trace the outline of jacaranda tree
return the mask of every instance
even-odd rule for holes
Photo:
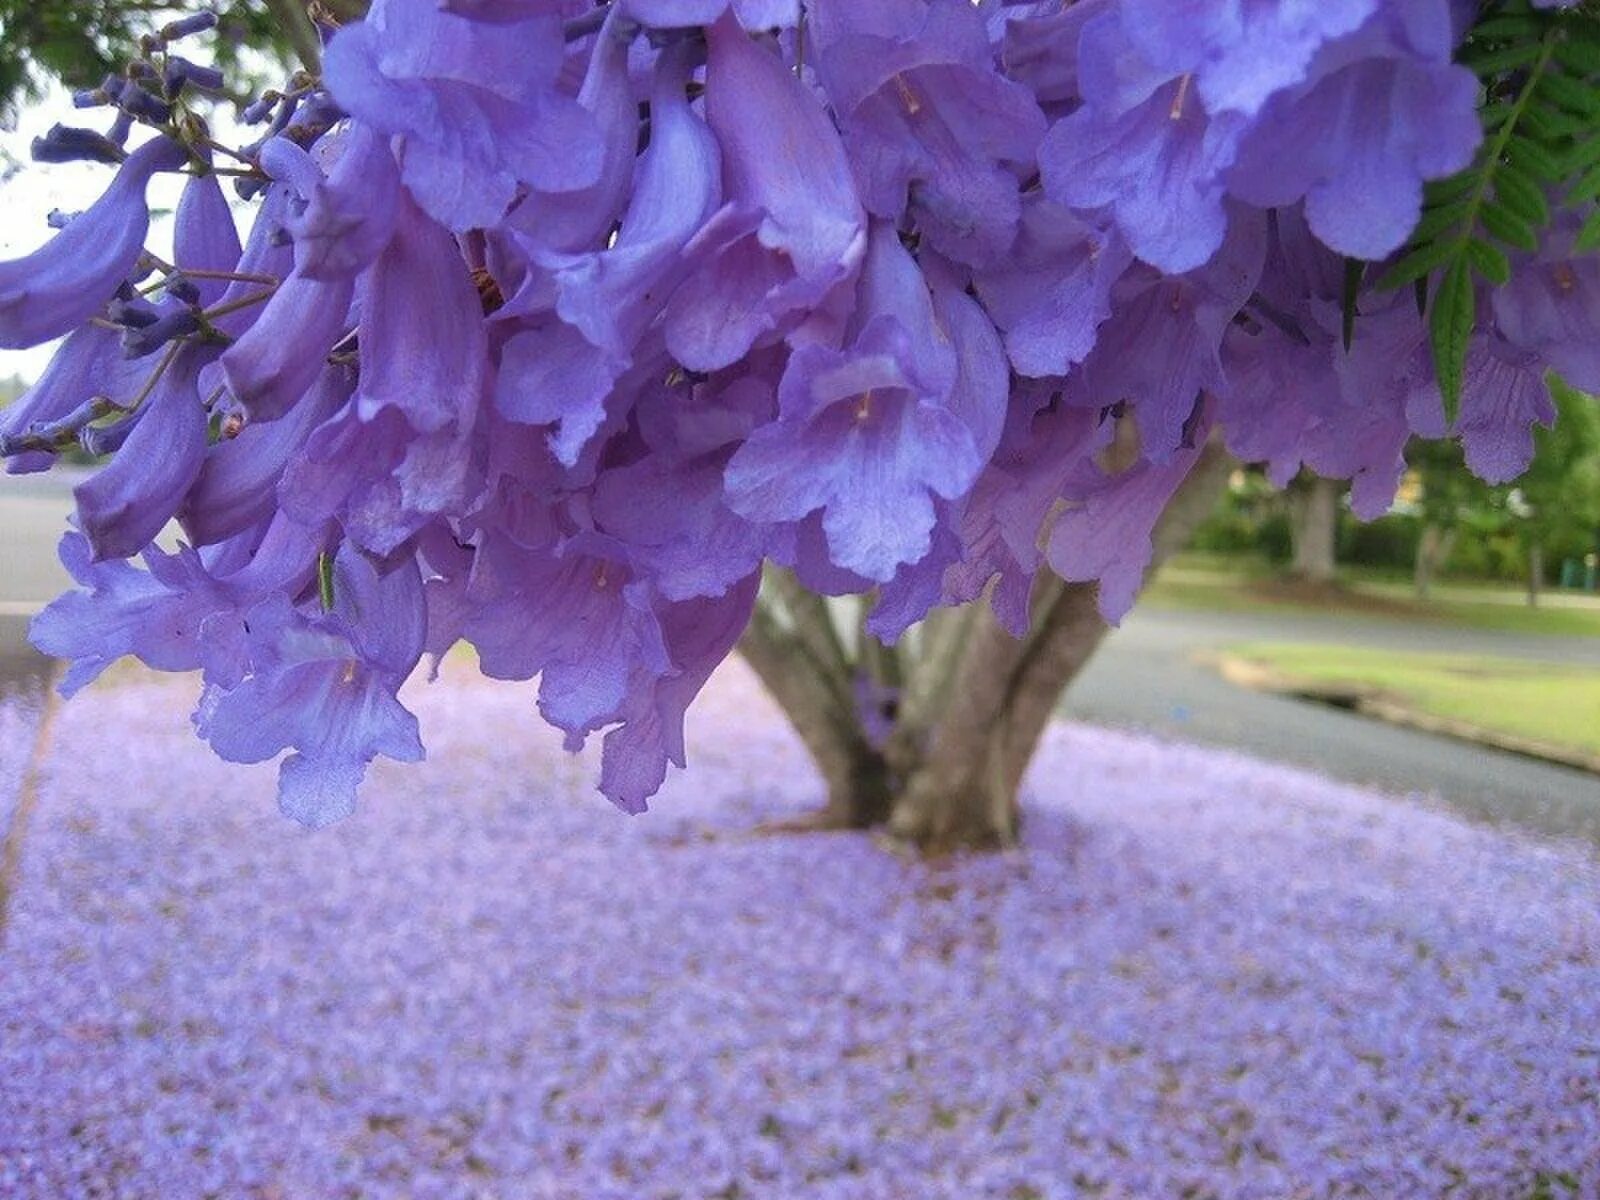
[[[204,671],[195,728],[226,759],[253,763],[278,756],[284,811],[314,826],[348,814],[369,760],[421,758],[418,727],[395,693],[423,657],[467,640],[493,678],[540,681],[539,709],[576,746],[603,732],[602,791],[637,812],[683,755],[683,714],[714,668],[739,646],[792,718],[829,786],[828,822],[876,824],[921,845],[1000,843],[1015,836],[1019,779],[1062,687],[1213,496],[1231,458],[1348,480],[1359,514],[1387,508],[1412,435],[1459,438],[1471,469],[1494,482],[1518,475],[1552,409],[1546,374],[1600,390],[1600,18],[1582,5],[1462,0],[1045,0],[376,0],[365,20],[331,23],[310,68],[248,110],[261,138],[229,149],[214,140],[202,102],[223,81],[175,48],[206,19],[169,26],[126,71],[80,99],[113,110],[110,131],[58,128],[36,147],[40,159],[98,159],[116,168],[104,196],[29,258],[0,265],[0,345],[20,347],[67,335],[47,374],[0,422],[11,471],[43,470],[69,444],[112,457],[82,486],[61,556],[81,585],[36,620],[37,645],[70,661],[69,692],[127,653],[159,669]],[[171,262],[147,250],[146,185],[157,172],[186,175]],[[260,202],[242,240],[222,186]],[[187,542],[171,554],[151,542],[176,517]]]

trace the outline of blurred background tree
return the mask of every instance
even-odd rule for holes
[[[35,0],[0,0],[0,115],[10,120],[20,106],[39,99],[53,82],[74,90],[93,86],[135,55],[140,36],[175,18],[207,9],[217,11],[222,35],[215,40],[218,63],[234,79],[242,69],[246,76],[254,73],[242,58],[246,51],[264,52],[269,58],[287,62],[289,45],[265,4],[248,0],[224,0],[218,4],[154,2],[150,0],[92,0],[68,4],[40,3]]]
[[[221,36],[213,39],[218,65],[237,86],[250,87],[262,81],[256,77],[292,66],[297,53],[315,44],[314,31],[302,0],[74,0],[70,3],[42,3],[38,0],[0,0],[0,119],[12,119],[19,107],[39,98],[56,81],[70,89],[92,87],[134,55],[140,36],[178,17],[206,10],[217,12]],[[320,8],[337,21],[351,19],[366,8],[365,0],[319,0]]]
[[[1469,472],[1458,443],[1415,440],[1407,449],[1408,473],[1392,513],[1369,523],[1356,518],[1343,500],[1347,485],[1320,480],[1305,471],[1282,490],[1273,488],[1258,468],[1242,468],[1215,514],[1198,531],[1195,546],[1209,554],[1266,562],[1291,579],[1328,585],[1337,567],[1397,577],[1410,573],[1419,598],[1425,600],[1440,577],[1523,584],[1533,604],[1547,586],[1594,588],[1595,556],[1600,556],[1600,408],[1593,399],[1553,381],[1559,416],[1553,429],[1535,429],[1535,456],[1526,474],[1513,484],[1490,487]]]

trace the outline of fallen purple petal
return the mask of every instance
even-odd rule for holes
[[[361,819],[310,835],[276,816],[270,769],[221,765],[184,736],[185,688],[126,674],[90,690],[60,714],[0,955],[0,1194],[18,1199],[68,1196],[953,1197],[1520,1197],[1565,1172],[1584,1196],[1600,1186],[1600,869],[1590,851],[1467,825],[1418,801],[1381,796],[1233,755],[1068,724],[1051,732],[1034,772],[1022,850],[937,864],[900,860],[859,835],[759,836],[752,827],[818,799],[800,749],[742,666],[720,672],[690,720],[696,772],[670,780],[653,815],[625,820],[588,789],[594,763],[566,759],[552,736],[526,734],[531,688],[485,684],[461,669],[406,693],[431,733],[428,764],[374,764]],[[0,787],[10,786],[23,717],[0,707]]]

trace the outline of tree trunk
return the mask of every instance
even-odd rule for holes
[[[1336,575],[1336,551],[1339,499],[1346,485],[1342,482],[1306,475],[1289,490],[1293,553],[1292,572],[1295,577],[1313,584],[1332,584]]]
[[[1455,528],[1446,529],[1434,523],[1425,525],[1420,536],[1414,566],[1414,583],[1418,599],[1426,600],[1430,598],[1432,582],[1452,553],[1458,532]]]
[[[1109,630],[1098,610],[1097,589],[1089,584],[1064,584],[1052,579],[1037,591],[1035,625],[1028,638],[1019,642],[1001,627],[986,604],[976,607],[959,674],[953,682],[951,698],[936,726],[927,732],[895,801],[888,828],[892,835],[934,854],[961,848],[994,848],[1014,843],[1021,829],[1019,790],[1022,778],[1066,684],[1084,667]]]
[[[848,649],[827,602],[805,591],[788,571],[772,570],[740,649],[785,712],[819,768],[827,794],[827,806],[813,817],[785,828],[867,828],[886,824],[891,837],[930,853],[1006,846],[1016,841],[1021,824],[1019,785],[1067,683],[1083,668],[1108,631],[1092,584],[1066,584],[1044,570],[1035,586],[1032,629],[1020,641],[1005,631],[985,600],[931,613],[916,635],[891,648],[872,640],[858,624]],[[1184,545],[1220,495],[1234,464],[1219,445],[1207,446],[1165,512],[1154,534],[1153,568]],[[861,711],[878,694],[893,696],[892,702],[875,715]],[[869,736],[873,724],[887,724],[887,736]]]
[[[1527,597],[1528,605],[1532,607],[1538,606],[1544,580],[1544,557],[1542,544],[1535,542],[1530,544],[1528,552],[1528,576]]]
[[[845,657],[823,601],[802,589],[789,573],[773,570],[766,576],[766,591],[737,647],[782,709],[809,752],[823,780],[827,796],[826,807],[809,824],[831,828],[868,828],[888,819],[892,788],[885,758],[868,737],[859,715]]]
[[[899,767],[905,783],[895,797],[889,832],[934,854],[960,848],[994,848],[1015,842],[1022,823],[1018,789],[1065,688],[1087,663],[1110,630],[1099,611],[1096,585],[1062,582],[1044,571],[1033,596],[1033,622],[1027,638],[1018,641],[1001,627],[986,602],[975,604],[954,679],[939,719],[917,734],[914,760]],[[1151,571],[1188,543],[1194,531],[1215,506],[1236,463],[1218,443],[1207,446],[1165,510],[1154,533]]]

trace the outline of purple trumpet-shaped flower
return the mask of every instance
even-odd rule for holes
[[[800,0],[620,0],[622,11],[629,17],[642,24],[657,28],[679,28],[713,24],[730,9],[744,28],[753,31],[769,30],[796,26],[800,16]]]
[[[1401,247],[1421,214],[1424,181],[1450,175],[1469,165],[1483,137],[1476,111],[1480,83],[1471,71],[1442,57],[1421,56],[1389,36],[1385,23],[1376,21],[1341,45],[1329,50],[1303,85],[1274,94],[1252,122],[1226,177],[1230,194],[1262,208],[1289,205],[1304,198],[1307,221],[1318,238],[1335,251],[1352,257],[1379,260]]]
[[[890,226],[879,222],[874,229],[857,319],[864,322],[844,352],[813,344],[795,351],[779,387],[779,420],[754,432],[729,463],[726,482],[734,509],[753,521],[797,521],[821,509],[830,555],[835,565],[879,582],[889,580],[901,564],[920,560],[929,550],[935,517],[932,497],[954,498],[967,491],[982,464],[969,426],[948,406],[959,365],[947,332],[938,326],[923,275]]]
[[[297,271],[276,287],[265,301],[257,320],[220,358],[220,368],[230,393],[242,412],[251,420],[266,421],[278,419],[300,402],[326,365],[328,357],[349,329],[350,309],[355,292],[355,282],[348,277],[325,281],[306,277]]]
[[[345,370],[327,367],[311,391],[284,416],[274,421],[245,422],[240,430],[210,446],[179,515],[185,531],[201,546],[223,541],[269,518],[279,507],[278,484],[289,465],[305,447],[312,432],[347,401],[351,389]]]
[[[1145,59],[1162,69],[1178,74],[1193,74],[1199,97],[1211,113],[1231,110],[1253,115],[1277,92],[1300,83],[1310,71],[1316,54],[1329,42],[1358,29],[1378,7],[1378,0],[1340,0],[1336,3],[1264,0],[1190,0],[1181,4],[1167,0],[1121,0],[1121,21],[1128,37]]]
[[[1116,425],[1091,408],[1064,404],[1060,392],[1040,383],[1015,398],[1005,438],[995,456],[966,497],[953,529],[959,545],[959,560],[948,567],[943,582],[945,603],[963,603],[978,600],[993,581],[989,602],[1000,622],[1019,639],[1029,628],[1032,584],[1044,561],[1040,535],[1074,484],[1093,476],[1093,458],[1108,445]]]
[[[601,170],[602,154],[593,117],[576,100],[555,89],[564,49],[560,18],[536,15],[520,20],[480,22],[442,10],[435,0],[377,0],[365,20],[342,29],[328,47],[324,73],[334,98],[350,114],[380,132],[396,138],[403,182],[426,212],[455,232],[492,226],[507,212],[522,185],[548,192],[580,190],[594,184]]]
[[[605,419],[607,399],[633,363],[634,351],[695,261],[684,248],[721,203],[721,162],[714,137],[688,104],[685,89],[691,63],[684,54],[668,52],[659,66],[651,107],[651,143],[640,162],[633,200],[612,245],[602,251],[572,256],[537,254],[537,270],[552,275],[555,311],[508,339],[502,355],[495,399],[500,412],[512,420],[535,424],[560,423],[552,442],[561,461],[571,466]]]
[[[400,194],[399,170],[386,138],[359,122],[352,122],[342,132],[317,143],[318,158],[332,161],[326,172],[316,159],[287,137],[270,138],[259,154],[264,169],[298,193],[298,202],[284,229],[293,239],[296,272],[305,279],[332,281],[353,277],[372,263],[391,238],[399,210]]]
[[[208,681],[195,717],[197,730],[225,760],[245,763],[264,762],[286,749],[294,750],[280,765],[279,803],[285,814],[313,829],[325,826],[353,812],[357,788],[370,761],[380,754],[399,761],[418,761],[424,756],[415,718],[394,695],[420,659],[427,624],[422,581],[413,559],[384,572],[347,544],[332,565],[332,611],[304,612],[279,593],[260,601],[239,622],[248,656],[248,670],[238,681]]]
[[[908,210],[931,245],[949,258],[975,265],[992,264],[1010,249],[1021,213],[1018,171],[1030,171],[1047,123],[1029,90],[999,74],[981,15],[967,0],[890,0],[865,6],[848,0],[822,0],[810,9],[818,73],[835,107],[866,208],[876,216],[893,220]]]
[[[197,551],[186,546],[169,555],[152,545],[143,550],[146,571],[119,559],[95,561],[87,539],[75,532],[63,536],[59,558],[81,588],[65,593],[32,620],[30,639],[41,652],[66,660],[69,665],[62,684],[62,693],[69,696],[93,680],[116,659],[130,654],[155,670],[188,671],[222,659],[238,643],[206,638],[206,620],[223,612],[241,613],[272,593],[296,594],[307,584],[315,567],[318,543],[311,533],[281,516],[267,527],[246,529],[229,543]]]
[[[149,374],[149,363],[129,361],[123,354],[118,330],[88,323],[70,334],[53,356],[43,374],[20,398],[0,410],[0,448],[6,448],[8,472],[16,474],[46,470],[55,459],[51,450],[11,451],[8,446],[63,424],[81,426],[91,418],[93,398],[98,395],[132,397]]]
[[[629,49],[632,31],[621,18],[620,9],[613,6],[599,30],[577,101],[595,120],[601,154],[596,182],[581,189],[549,192],[533,191],[513,207],[505,222],[539,247],[559,253],[578,253],[600,247],[627,206],[634,179],[640,134],[639,113],[629,75]],[[652,142],[658,131],[652,122]]]
[[[1230,323],[1253,292],[1262,270],[1266,248],[1266,222],[1261,214],[1240,209],[1233,214],[1225,243],[1214,259],[1196,271],[1180,276],[1163,276],[1143,267],[1130,271],[1114,290],[1114,315],[1100,328],[1097,343],[1082,368],[1082,398],[1098,407],[1124,402],[1132,403],[1146,456],[1161,461],[1178,449],[1200,393],[1226,389],[1219,353]]]
[[[1141,259],[1164,272],[1183,273],[1205,264],[1220,247],[1226,232],[1224,173],[1233,161],[1245,120],[1237,114],[1207,114],[1186,76],[1148,64],[1131,44],[1117,12],[1106,11],[1086,24],[1079,41],[1079,78],[1085,103],[1052,127],[1039,150],[1039,166],[1046,194],[1066,207],[1083,210],[1109,208],[1124,239]]]
[[[1001,39],[1001,57],[1007,76],[1027,86],[1040,104],[1053,114],[1080,99],[1078,44],[1085,24],[1112,7],[1118,0],[1077,0],[1061,9],[1051,5],[1033,5],[1019,13],[1014,9],[1007,15]]]
[[[389,555],[442,514],[463,511],[474,494],[474,450],[470,431],[450,425],[432,433],[418,433],[396,407],[383,408],[369,420],[361,418],[355,398],[310,434],[300,452],[290,459],[279,485],[279,501],[287,514],[313,528],[335,519],[356,544],[374,555]]]
[[[725,193],[729,206],[701,237],[713,248],[708,259],[680,289],[667,310],[666,337],[674,358],[691,369],[710,372],[733,364],[759,342],[808,322],[826,325],[835,319],[827,301],[854,275],[865,247],[865,221],[844,148],[827,112],[776,56],[748,36],[726,15],[708,30],[709,54],[706,83],[706,117],[722,149]]]
[[[111,462],[73,490],[79,523],[98,559],[128,557],[152,541],[177,511],[202,468],[207,438],[207,415],[195,382],[202,359],[193,348],[183,348],[155,369],[159,376],[135,412],[127,420],[134,423],[121,448]]]
[[[950,593],[945,583],[951,570],[960,565],[962,546],[954,527],[956,520],[953,514],[960,511],[962,503],[939,500],[935,505],[936,518],[929,552],[915,563],[903,564],[891,579],[879,586],[877,600],[863,626],[867,633],[887,645],[894,645],[912,626],[925,619],[934,608],[949,603]]]
[[[269,248],[279,234],[293,239],[293,269],[274,286],[255,280],[237,280],[226,298],[242,305],[240,325],[228,330],[238,339],[221,355],[220,369],[235,403],[252,421],[274,421],[292,409],[313,386],[335,347],[350,332],[357,279],[393,240],[402,207],[387,146],[358,128],[351,128],[333,145],[334,167],[327,177],[311,156],[286,139],[272,139],[263,150],[263,162],[281,178],[261,212],[239,268],[252,276],[268,265],[282,270],[287,264]],[[438,399],[427,392],[415,399],[424,406]],[[384,272],[373,272],[366,281],[383,280]],[[252,307],[246,302],[255,296],[264,302]],[[402,299],[420,304],[420,295]]]
[[[750,431],[772,417],[773,398],[770,385],[747,375],[728,381],[663,389],[641,401],[638,411],[641,433],[650,451],[634,461],[604,469],[593,484],[592,515],[598,528],[627,545],[630,560],[653,580],[664,599],[672,602],[726,594],[728,589],[758,570],[771,538],[768,528],[738,515],[729,504],[723,481],[727,462]]]
[[[604,735],[600,789],[620,810],[639,814],[664,780],[668,763],[685,768],[684,719],[688,708],[740,637],[752,613],[759,585],[759,574],[752,573],[719,597],[689,600],[660,607],[658,615],[665,652],[670,665],[666,671],[634,681],[619,716],[621,724]]]
[[[1528,468],[1535,451],[1533,425],[1551,426],[1557,415],[1546,377],[1546,363],[1537,354],[1513,344],[1492,331],[1477,333],[1469,346],[1459,413],[1454,430],[1460,438],[1467,466],[1484,481],[1493,484],[1512,482]]]
[[[206,174],[192,177],[185,186],[175,214],[174,261],[179,272],[229,273],[237,270],[243,252],[233,216],[216,175]],[[221,279],[202,277],[193,280],[197,302],[202,309],[217,304],[226,290],[227,282]]]
[[[1036,191],[1024,203],[1019,237],[1011,255],[1002,263],[977,275],[975,287],[989,314],[1003,332],[1011,363],[1020,374],[1032,377],[1062,375],[1085,359],[1094,345],[1098,329],[1112,313],[1112,288],[1132,262],[1132,255],[1118,234],[1081,219]]]
[[[109,188],[93,205],[37,251],[23,258],[0,263],[0,348],[26,348],[66,334],[99,312],[134,268],[143,249],[149,218],[144,189],[155,172],[177,170],[188,159],[185,148],[160,136],[142,145],[121,165]]]
[[[402,197],[393,236],[362,281],[356,297],[360,314],[359,381],[356,393],[357,411],[363,420],[371,420],[385,408],[398,409],[418,433],[435,433],[448,428],[470,430],[488,381],[488,342],[481,300],[453,236]]]
[[[1336,402],[1327,397],[1320,372],[1310,373],[1298,385],[1314,398],[1313,421],[1300,437],[1300,453],[1307,465],[1326,477],[1351,479],[1351,508],[1360,519],[1373,519],[1389,510],[1406,469],[1404,450],[1411,436],[1442,437],[1446,432],[1443,399],[1431,369],[1426,327],[1409,295],[1374,297],[1358,316],[1353,342],[1346,352],[1337,337],[1343,316],[1332,302],[1322,306],[1323,333],[1318,342],[1333,365],[1338,386]]]
[[[1573,386],[1588,393],[1600,393],[1600,260],[1593,254],[1574,254],[1573,245],[1586,213],[1563,212],[1536,254],[1517,256],[1509,283],[1492,292],[1492,307],[1498,332],[1510,343],[1539,357]]]
[[[1142,460],[1118,474],[1106,475],[1096,470],[1052,528],[1045,554],[1051,567],[1062,579],[1072,582],[1099,581],[1099,612],[1114,625],[1131,609],[1154,551],[1153,529],[1169,501],[1198,461],[1210,427],[1209,417],[1201,414],[1191,444],[1162,463]]]
[[[671,669],[649,585],[633,568],[624,545],[604,535],[584,532],[558,546],[521,547],[502,534],[486,535],[474,558],[469,578],[429,588],[442,594],[441,603],[463,615],[459,626],[430,632],[430,649],[440,653],[459,636],[476,647],[483,671],[492,678],[522,680],[540,676],[540,712],[568,735],[569,745],[581,745],[584,736],[619,719],[637,673],[659,678]],[[453,599],[447,594],[463,586],[466,594]]]

